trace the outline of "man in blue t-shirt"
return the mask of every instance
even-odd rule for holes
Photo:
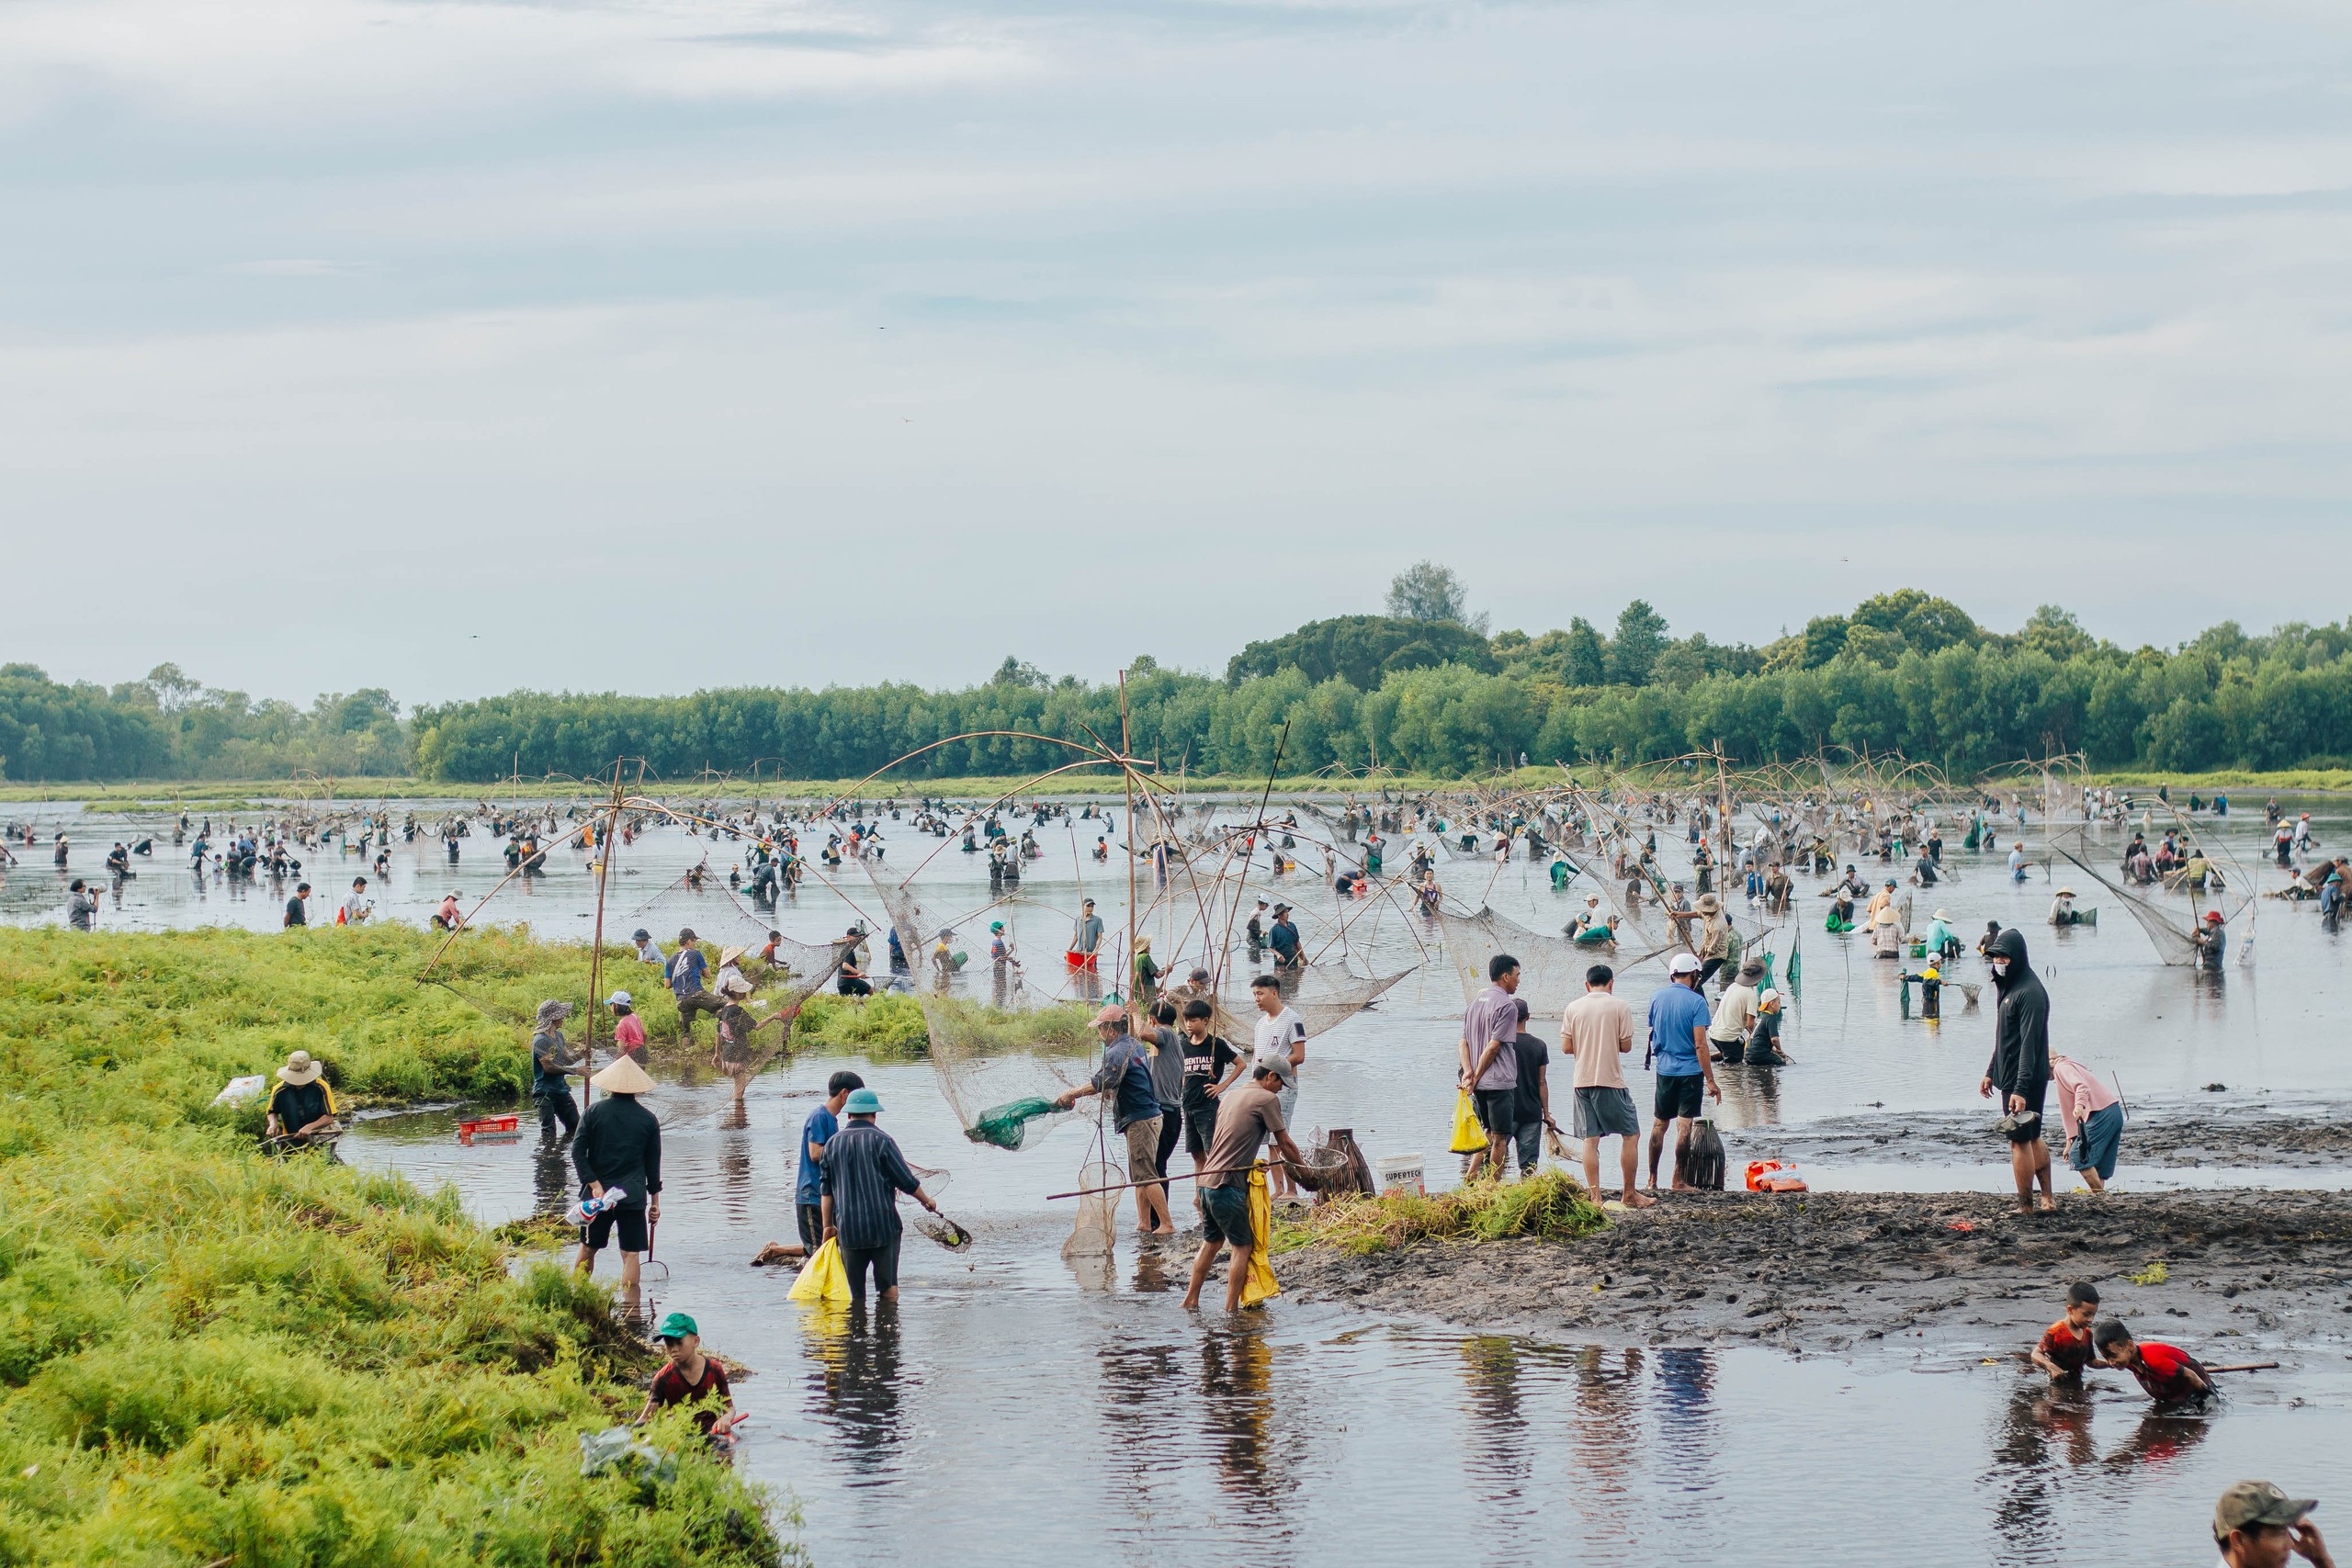
[[[1722,1095],[1713,1073],[1712,1055],[1705,1041],[1711,1013],[1699,988],[1703,970],[1699,958],[1686,951],[1676,954],[1669,964],[1670,983],[1652,997],[1648,1012],[1652,1056],[1657,1074],[1653,1123],[1648,1143],[1649,1188],[1654,1192],[1668,1122],[1677,1122],[1678,1171],[1679,1152],[1691,1134],[1691,1123],[1702,1109],[1702,1092],[1720,1101]],[[1684,1186],[1678,1175],[1674,1186]]]
[[[826,1100],[808,1115],[800,1135],[796,1191],[796,1213],[798,1233],[805,1247],[812,1254],[822,1243],[824,1229],[821,1206],[823,1176],[821,1158],[824,1145],[840,1128],[839,1118],[851,1092],[865,1087],[860,1075],[844,1070],[833,1073],[828,1080]]]

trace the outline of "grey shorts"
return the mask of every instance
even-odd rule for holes
[[[1579,1139],[1598,1138],[1613,1135],[1640,1136],[1642,1128],[1630,1091],[1623,1087],[1578,1087],[1575,1091],[1573,1134]]]

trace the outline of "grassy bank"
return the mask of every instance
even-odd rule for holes
[[[1325,1247],[1360,1257],[1393,1251],[1428,1241],[1573,1240],[1606,1227],[1608,1219],[1575,1178],[1555,1168],[1518,1182],[1476,1181],[1443,1193],[1347,1198],[1310,1210],[1297,1219],[1277,1218],[1271,1251],[1277,1255]]]
[[[475,1095],[517,1080],[523,1045],[462,1001],[413,987],[414,933],[339,932],[290,941],[223,931],[72,938],[55,931],[0,932],[0,1043],[11,1090],[0,1106],[0,1562],[137,1564],[759,1563],[785,1554],[754,1491],[665,1427],[657,1439],[682,1455],[678,1481],[646,1496],[621,1477],[582,1478],[576,1438],[634,1411],[650,1356],[613,1325],[605,1293],[546,1265],[517,1273],[504,1250],[445,1197],[304,1156],[276,1162],[257,1154],[249,1129],[257,1111],[217,1111],[209,1103],[228,1077],[264,1069],[297,1045],[327,1055],[347,1088],[384,1097]],[[484,943],[480,960],[526,989],[540,956],[512,941]]]

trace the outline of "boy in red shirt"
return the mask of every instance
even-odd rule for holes
[[[2209,1374],[2196,1359],[2173,1347],[2155,1342],[2137,1342],[2120,1320],[2109,1319],[2098,1325],[2093,1338],[2103,1365],[2129,1371],[2157,1405],[2177,1405],[2202,1401],[2215,1392]]]
[[[2095,1286],[2087,1281],[2076,1281],[2070,1285],[2064,1316],[2049,1327],[2030,1357],[2033,1364],[2044,1371],[2053,1382],[2078,1378],[2093,1359],[2092,1325],[2101,1299]]]

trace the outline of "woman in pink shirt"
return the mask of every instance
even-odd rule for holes
[[[646,1034],[640,1019],[634,1014],[632,998],[627,990],[617,990],[608,998],[607,1005],[615,1014],[614,1043],[620,1052],[643,1065]]]
[[[2105,1182],[2114,1177],[2124,1118],[2118,1095],[2087,1067],[2065,1055],[2052,1057],[2052,1085],[2058,1100],[2070,1165],[2083,1179],[2093,1192],[2105,1191]]]

